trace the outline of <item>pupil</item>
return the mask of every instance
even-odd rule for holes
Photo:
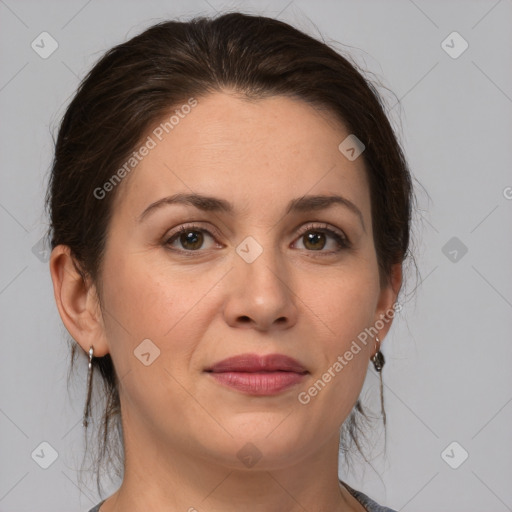
[[[307,242],[309,245],[312,241],[313,248],[317,248],[319,247],[317,243],[314,242],[323,241],[320,237],[323,239],[324,235],[321,233],[310,233],[307,235]],[[323,248],[324,244],[321,244],[320,248]]]
[[[201,245],[202,238],[202,234],[198,236],[197,232],[189,232],[184,235],[183,234],[184,240],[182,237],[182,245],[187,246],[187,244],[192,245],[194,249],[198,247],[195,246]]]

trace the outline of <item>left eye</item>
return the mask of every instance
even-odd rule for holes
[[[305,248],[313,251],[332,252],[337,252],[350,246],[349,242],[346,236],[326,227],[322,227],[308,226],[301,234],[298,240],[303,240],[303,244]],[[332,249],[327,251],[321,251],[326,247],[329,237],[331,240]]]
[[[202,247],[205,235],[213,240],[213,236],[205,229],[194,226],[181,226],[177,233],[172,236],[167,240],[166,245],[172,245],[176,241],[180,242],[185,251],[196,251]]]
[[[320,227],[316,226],[307,226],[301,232],[297,240],[302,240],[304,248],[309,252],[337,252],[351,246],[346,236],[324,226]],[[197,252],[203,245],[206,238],[210,238],[215,243],[215,238],[208,230],[195,226],[183,226],[165,242],[165,246],[173,246],[175,250],[183,252]],[[322,251],[328,244],[330,238],[331,242],[331,250]],[[176,243],[181,244],[181,248],[175,246]]]

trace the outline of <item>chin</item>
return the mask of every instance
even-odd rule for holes
[[[223,425],[232,436],[224,435],[216,438],[212,436],[209,440],[208,446],[203,446],[216,461],[234,469],[253,468],[264,470],[274,470],[286,467],[299,459],[301,451],[299,447],[307,441],[300,435],[300,430],[291,429],[289,424],[283,429],[282,418],[271,425],[266,421],[259,422],[255,419],[250,425],[244,421],[236,424],[225,423]]]

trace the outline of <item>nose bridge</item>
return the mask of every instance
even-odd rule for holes
[[[228,322],[232,324],[249,319],[260,328],[268,328],[275,322],[279,320],[280,325],[284,320],[288,324],[295,322],[296,315],[294,298],[289,281],[286,263],[271,233],[262,229],[258,234],[246,236],[235,248],[234,267],[232,274],[232,287],[229,294],[226,311]]]
[[[255,236],[249,235],[240,242],[236,248],[237,257],[235,260],[236,273],[240,272],[244,282],[258,288],[275,288],[274,292],[280,291],[283,287],[287,288],[281,279],[286,279],[287,272],[280,251],[272,237],[271,231],[264,232],[262,229],[261,232]]]

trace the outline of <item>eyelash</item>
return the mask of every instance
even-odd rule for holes
[[[348,238],[343,234],[329,228],[327,224],[317,225],[310,223],[300,230],[298,238],[300,238],[309,232],[323,233],[331,236],[338,245],[338,249],[329,251],[319,250],[317,251],[304,249],[308,252],[331,255],[339,252],[345,249],[351,248],[351,244]],[[204,252],[200,249],[196,250],[177,249],[170,247],[170,244],[180,237],[182,234],[195,231],[208,234],[211,238],[216,238],[210,231],[195,224],[189,225],[182,225],[163,243],[167,248],[172,251],[188,255],[193,255],[193,253]]]

